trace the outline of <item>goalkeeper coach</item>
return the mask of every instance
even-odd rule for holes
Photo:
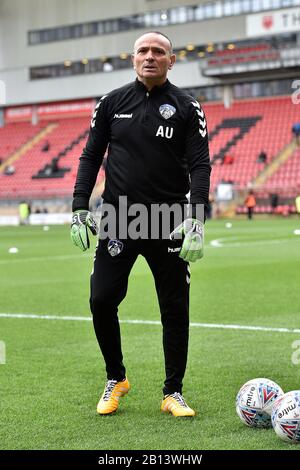
[[[114,239],[99,239],[91,279],[90,304],[95,332],[106,366],[107,382],[97,407],[98,414],[108,414],[117,410],[120,397],[126,394],[130,388],[123,361],[118,314],[118,307],[126,294],[130,271],[139,254],[144,256],[153,274],[161,313],[166,378],[164,384],[161,410],[177,416],[195,416],[195,411],[187,405],[182,395],[182,384],[187,362],[189,327],[189,262],[203,257],[204,217],[198,217],[197,207],[208,203],[210,172],[208,138],[204,113],[195,99],[169,82],[167,78],[168,71],[174,66],[176,57],[172,50],[172,43],[163,33],[151,31],[140,36],[135,42],[132,57],[133,66],[137,76],[135,81],[111,92],[101,98],[95,109],[87,142],[81,157],[74,191],[71,236],[73,243],[85,251],[89,246],[88,227],[93,234],[97,234],[97,224],[89,210],[89,201],[105,152],[108,147],[105,188],[102,196],[105,203],[113,204],[118,214],[120,197],[126,196],[129,207],[138,203],[150,207],[154,204],[187,204],[186,194],[190,192],[190,212],[179,225],[172,226],[168,237],[137,239],[117,235]]]

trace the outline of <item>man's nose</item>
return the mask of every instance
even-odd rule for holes
[[[146,60],[151,61],[153,60],[153,54],[151,50],[149,50],[146,55]]]

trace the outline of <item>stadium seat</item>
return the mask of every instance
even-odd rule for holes
[[[267,155],[267,163],[273,160],[277,155],[292,139],[291,130],[292,124],[298,120],[298,111],[297,106],[291,106],[290,97],[278,97],[276,98],[251,99],[236,101],[231,108],[227,109],[220,103],[204,103],[203,107],[205,111],[210,135],[210,151],[211,159],[221,154],[226,145],[243,129],[242,120],[247,124],[247,119],[251,118],[260,117],[248,130],[225,151],[235,158],[231,165],[215,164],[213,168],[211,178],[211,190],[214,191],[219,182],[226,180],[232,180],[237,187],[243,188],[256,177],[265,166],[257,161],[257,156],[263,149]],[[289,159],[275,174],[270,181],[270,187],[279,182],[285,186],[291,184],[291,180],[287,175],[293,173],[293,184],[300,185],[300,149],[295,152],[294,157]],[[220,128],[225,121],[230,122],[232,127],[226,127]]]
[[[264,164],[257,162],[257,157],[262,150],[266,151],[268,164],[291,140],[291,126],[298,118],[298,106],[291,106],[290,97],[279,97],[275,98],[251,99],[236,101],[228,110],[222,103],[207,103],[203,105],[207,119],[210,138],[210,153],[213,166],[211,177],[211,192],[222,181],[232,181],[237,188],[244,188],[263,170]],[[8,176],[0,172],[0,197],[17,197],[27,191],[32,195],[72,195],[80,155],[85,144],[89,123],[89,117],[69,117],[55,120],[56,127],[46,136],[50,144],[48,152],[42,150],[44,140],[35,145],[19,159],[14,162],[15,174]],[[2,163],[49,124],[49,121],[41,121],[36,127],[27,122],[9,124],[0,129],[0,156]],[[286,188],[289,186],[300,187],[300,149],[296,148],[293,156],[266,182],[266,193],[279,186]],[[54,158],[58,158],[59,175],[44,174]],[[221,164],[225,155],[229,155],[234,159],[230,165]],[[103,172],[99,172],[99,179],[103,178]]]
[[[0,173],[0,198],[11,197],[15,198],[27,192],[31,197],[38,196],[70,196],[73,190],[79,159],[86,141],[87,132],[89,128],[90,121],[90,117],[74,117],[54,121],[58,125],[46,136],[49,143],[49,150],[46,152],[42,150],[44,142],[43,140],[35,145],[19,159],[14,162],[15,172],[12,176],[8,176]],[[6,143],[0,146],[0,151],[6,151],[6,144],[8,147],[6,154],[7,159],[16,150],[21,147],[32,137],[49,124],[49,121],[43,121],[37,126],[33,126],[29,123],[23,123],[9,124],[0,130],[0,141]],[[52,160],[59,156],[58,167],[69,170],[62,173],[61,177],[54,177],[50,174],[45,178],[32,178],[45,168],[50,165]],[[99,173],[99,178],[103,178],[103,174]]]

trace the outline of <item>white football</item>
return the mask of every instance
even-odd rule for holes
[[[276,434],[285,441],[292,443],[300,443],[300,390],[288,392],[281,397],[277,399],[273,407],[272,412],[272,424]]]
[[[267,428],[272,426],[271,419],[272,408],[276,400],[284,394],[284,393],[280,386],[272,380],[265,378],[257,378],[248,381],[241,387],[236,397],[236,412],[243,423],[250,427]]]

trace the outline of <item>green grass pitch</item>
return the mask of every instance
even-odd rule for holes
[[[6,364],[0,364],[0,449],[70,449],[127,450],[284,449],[300,449],[280,441],[272,430],[252,430],[241,423],[235,412],[235,397],[241,385],[253,377],[267,377],[279,383],[284,391],[300,389],[300,365],[292,362],[293,342],[300,339],[300,333],[234,329],[191,326],[189,356],[184,385],[184,397],[197,413],[194,419],[181,419],[160,413],[164,371],[160,324],[126,324],[125,320],[160,320],[152,275],[144,260],[140,256],[131,274],[127,296],[120,308],[120,313],[124,359],[132,389],[128,395],[121,399],[118,412],[111,416],[97,416],[96,404],[105,382],[105,371],[90,321],[67,321],[0,317],[0,339],[6,344]],[[208,221],[206,225],[206,246],[204,259],[191,266],[191,323],[197,323],[258,326],[277,328],[300,328],[300,236],[293,233],[300,228],[300,219],[232,220],[232,228],[226,228],[227,221]],[[84,254],[71,245],[68,226],[51,226],[48,232],[39,226],[0,228],[0,314],[28,314],[90,317],[88,301],[89,279],[93,261],[93,249]],[[18,253],[8,253],[9,247],[18,247]]]

